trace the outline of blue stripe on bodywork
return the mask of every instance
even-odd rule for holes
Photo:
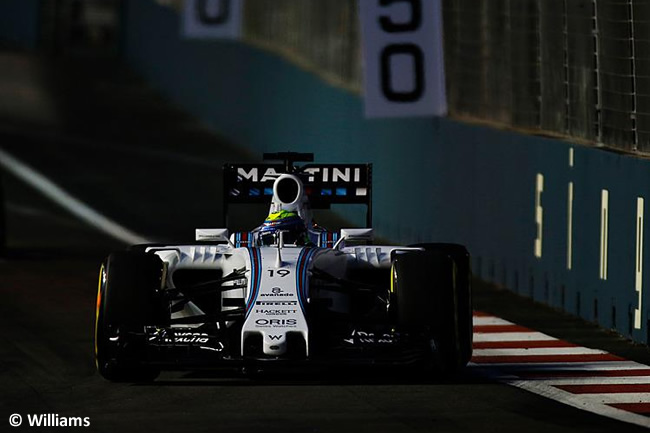
[[[302,294],[302,288],[301,284],[302,280],[301,275],[301,271],[305,255],[307,250],[303,249],[300,253],[297,261],[296,272],[296,282],[297,294],[300,306],[304,314],[305,310],[303,305]]]
[[[251,289],[247,303],[247,307],[246,318],[252,310],[258,296],[261,279],[262,266],[261,265],[261,255],[259,249],[255,248],[248,248],[251,263],[251,267],[250,272],[252,281],[251,282]]]
[[[297,287],[297,292],[299,303],[304,315],[305,311],[305,304],[308,298],[307,287],[308,265],[312,257],[319,248],[311,248],[307,249],[303,249],[300,254],[297,263],[296,281]]]

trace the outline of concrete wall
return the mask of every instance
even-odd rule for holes
[[[598,322],[645,343],[648,297],[644,295],[642,329],[632,330],[631,321],[637,302],[635,287],[636,196],[650,197],[650,162],[556,140],[517,134],[443,119],[364,120],[361,97],[336,88],[276,56],[238,42],[181,41],[178,13],[149,1],[128,2],[125,58],[156,86],[219,133],[255,152],[289,150],[314,152],[321,162],[373,162],[375,171],[375,227],[380,235],[398,242],[449,241],[467,244],[474,257],[474,271],[481,277],[504,285],[515,291]],[[608,280],[600,280],[601,189],[610,190]],[[544,175],[542,257],[534,257],[535,223],[535,188],[537,174]],[[568,182],[574,182],[572,270],[567,269]],[[574,167],[569,167],[569,150],[574,148]],[[650,283],[646,272],[643,278],[644,288]],[[647,268],[650,253],[642,260]],[[360,218],[360,209],[351,217]]]
[[[36,48],[38,40],[39,0],[0,0],[0,43],[30,49]]]

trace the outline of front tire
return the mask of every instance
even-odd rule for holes
[[[135,251],[125,251],[111,254],[101,266],[100,271],[96,310],[95,343],[95,358],[98,371],[107,380],[119,382],[142,382],[155,380],[161,370],[146,364],[146,345],[144,327],[162,324],[165,318],[165,309],[159,297],[163,272],[163,264],[158,256]]]
[[[425,250],[396,253],[393,262],[393,290],[397,305],[396,312],[398,326],[401,331],[412,335],[422,335],[429,340],[434,351],[434,359],[440,372],[447,375],[457,375],[469,362],[472,352],[472,316],[469,259],[469,255],[463,246],[451,244],[426,244],[417,246]]]

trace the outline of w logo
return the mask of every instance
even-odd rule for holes
[[[269,339],[272,340],[280,340],[282,337],[282,335],[269,335]]]

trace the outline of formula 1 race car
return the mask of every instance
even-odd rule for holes
[[[249,232],[228,233],[227,229],[196,229],[196,242],[178,245],[138,245],[110,255],[101,266],[96,312],[95,357],[99,373],[110,381],[144,381],[156,379],[161,370],[236,367],[262,368],[278,365],[336,364],[422,366],[424,372],[456,373],[466,366],[472,353],[472,320],[469,253],[462,245],[437,243],[402,246],[373,245],[372,228],[343,229],[333,233],[313,223],[312,209],[343,203],[366,204],[368,228],[372,217],[372,168],[370,164],[312,164],[296,167],[295,161],[313,161],[313,155],[290,153],[264,154],[266,160],[280,160],[284,163],[230,164],[224,167],[224,210],[227,222],[228,205],[240,203],[270,203],[270,212],[263,224]]]

